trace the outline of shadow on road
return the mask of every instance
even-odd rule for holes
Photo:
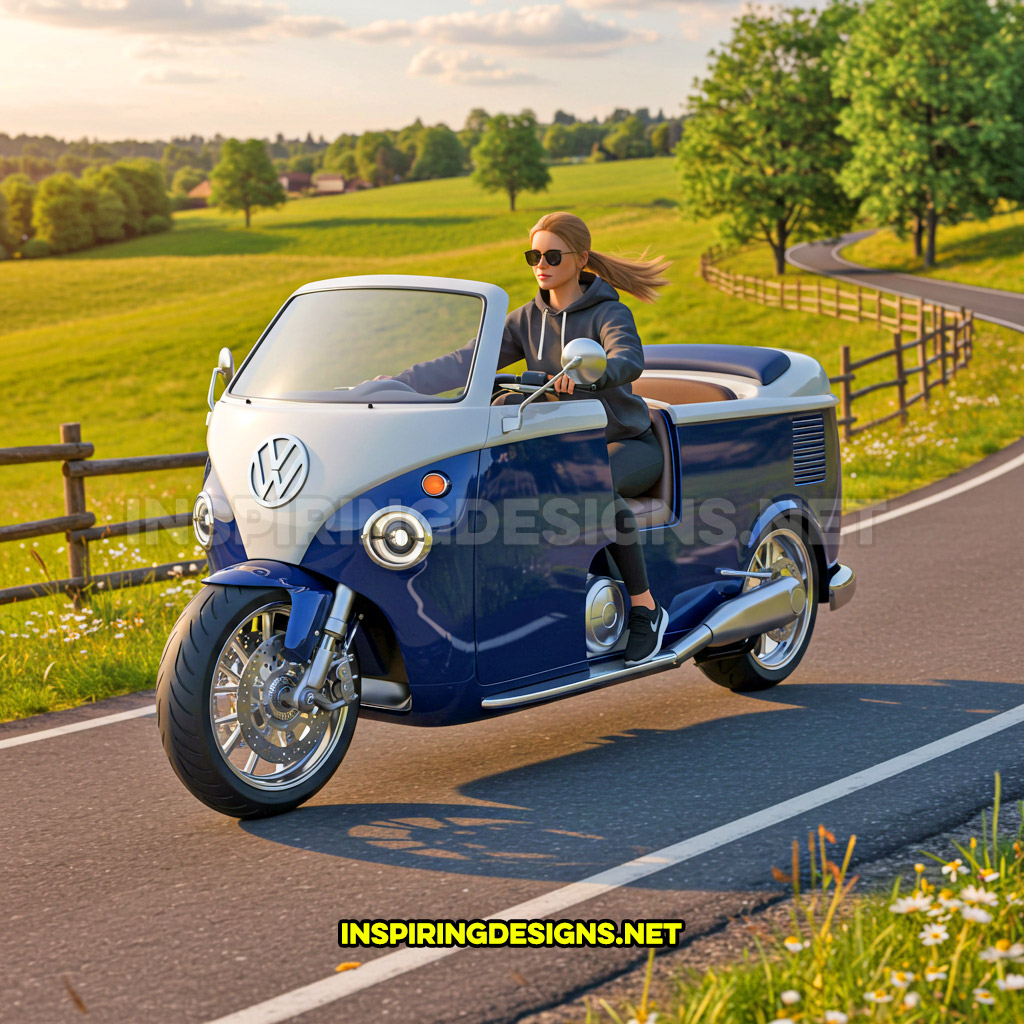
[[[727,823],[935,740],[1024,702],[1024,688],[1018,684],[952,679],[913,684],[791,684],[765,694],[735,695],[736,714],[680,728],[638,728],[603,736],[585,749],[481,777],[459,788],[468,803],[333,803],[308,806],[278,818],[239,824],[248,833],[274,843],[345,859],[459,874],[568,882]],[[437,744],[422,755],[422,765],[403,763],[404,772],[443,777],[450,756],[453,770],[466,753],[446,730],[436,731]],[[344,789],[344,765],[325,793]],[[702,888],[717,888],[713,875],[702,872]],[[649,885],[662,885],[656,874]]]

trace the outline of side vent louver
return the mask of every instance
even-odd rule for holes
[[[826,453],[823,415],[819,413],[810,415],[794,417],[792,421],[793,435],[793,459],[794,479],[795,485],[806,485],[821,482],[826,479]]]

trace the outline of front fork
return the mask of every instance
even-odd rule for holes
[[[355,635],[358,622],[350,629],[352,610],[355,598],[354,591],[339,582],[322,631],[322,635],[309,666],[294,690],[283,690],[280,696],[281,703],[307,713],[316,707],[326,711],[332,711],[356,702],[355,686],[350,673],[344,670],[347,665],[348,652]],[[342,692],[340,700],[331,701],[321,692],[334,661],[338,644],[343,641],[344,645],[341,652],[342,676]]]

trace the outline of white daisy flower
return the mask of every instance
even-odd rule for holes
[[[989,990],[982,988],[975,988],[973,990],[973,994],[978,1003],[985,1005],[993,1005],[995,1001]]]
[[[997,987],[1002,991],[1015,991],[1024,989],[1024,975],[1011,973],[1006,976],[1005,979],[998,979],[996,982]]]
[[[972,885],[967,885],[961,891],[960,896],[965,902],[973,904],[983,904],[987,906],[996,906],[998,903],[998,895],[983,888]]]
[[[919,934],[919,938],[924,946],[933,946],[948,940],[949,934],[945,927],[940,924],[933,924],[924,928]]]
[[[910,972],[896,971],[890,971],[890,978],[891,984],[901,989],[906,989],[915,980],[915,974]]]
[[[948,973],[944,970],[940,968],[931,968],[925,970],[924,975],[925,980],[930,983],[935,981],[944,980],[948,977]]]
[[[809,947],[810,943],[801,941],[798,937],[790,936],[785,939],[783,944],[788,951],[792,953],[797,953]]]
[[[908,1009],[912,1009],[918,1006],[920,999],[919,993],[914,992],[906,992],[902,1002],[904,1007]]]
[[[979,869],[978,874],[982,881],[987,884],[993,882],[999,878],[1000,876],[999,872],[993,870],[983,869]]]
[[[980,907],[968,906],[961,907],[961,914],[964,919],[974,922],[984,924],[992,922],[992,915],[986,910]]]
[[[962,860],[958,858],[946,863],[941,869],[942,873],[948,875],[951,882],[955,882],[960,874],[970,874],[970,869],[964,865]]]
[[[901,914],[905,914],[920,911],[927,911],[931,907],[932,897],[924,894],[916,894],[916,895],[899,898],[894,904],[890,905],[889,910],[894,913]]]
[[[838,1010],[829,1010],[825,1012],[825,1024],[848,1024],[848,1015]]]
[[[879,1004],[890,1003],[894,997],[883,990],[879,989],[874,991],[864,992],[864,998],[869,1002]]]
[[[801,996],[799,992],[795,990],[785,990],[780,995],[781,1002],[786,1006],[793,1005],[799,1002],[801,998]]]
[[[1012,943],[1007,939],[1000,939],[993,945],[979,953],[979,958],[984,961],[991,962],[1004,959],[1018,960],[1024,957],[1024,943]]]

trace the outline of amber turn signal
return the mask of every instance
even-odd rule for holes
[[[432,472],[425,475],[421,481],[421,487],[426,494],[432,497],[441,497],[448,493],[451,487],[451,480],[445,475],[438,472]]]

